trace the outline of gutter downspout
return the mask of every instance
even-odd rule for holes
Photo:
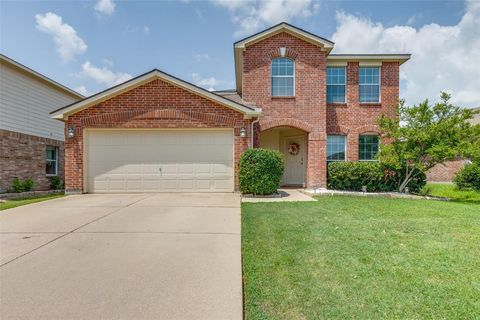
[[[257,119],[251,122],[251,126],[250,130],[251,128],[250,137],[250,149],[253,149],[254,145],[253,147],[254,137],[254,125],[260,121],[260,117],[257,118]]]

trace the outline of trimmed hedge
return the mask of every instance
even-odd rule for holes
[[[465,166],[457,173],[453,181],[460,190],[467,190],[471,189],[475,190],[480,191],[480,163],[473,163]]]
[[[242,193],[258,195],[268,195],[276,192],[279,187],[284,170],[284,164],[282,155],[279,151],[273,150],[256,148],[258,149],[250,149],[244,152],[241,157],[239,163],[239,188]]]
[[[396,170],[379,162],[343,162],[330,162],[328,165],[328,188],[338,190],[362,191],[362,186],[366,186],[368,192],[388,192],[397,191],[405,176],[404,170]],[[413,178],[408,185],[409,192],[415,193],[420,191],[426,183],[426,174],[419,170],[413,174]]]

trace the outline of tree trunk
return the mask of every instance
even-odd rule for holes
[[[408,184],[411,180],[413,172],[414,172],[414,168],[413,168],[409,171],[407,166],[406,172],[406,176],[402,183],[401,184],[399,190],[399,192],[404,192],[404,190]]]

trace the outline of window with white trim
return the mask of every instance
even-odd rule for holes
[[[359,67],[359,97],[361,103],[376,103],[380,102],[380,67]]]
[[[271,69],[271,93],[273,97],[290,97],[294,96],[294,61],[288,58],[276,58],[272,60]]]
[[[46,149],[46,175],[53,176],[58,174],[58,147],[51,146],[47,146]]]
[[[344,135],[328,135],[327,138],[327,161],[345,161],[346,149],[346,136]]]
[[[364,161],[375,160],[375,158],[379,150],[379,137],[376,135],[362,135],[360,136],[359,137],[359,160]]]
[[[345,97],[346,93],[346,67],[327,67],[327,103],[346,103]]]

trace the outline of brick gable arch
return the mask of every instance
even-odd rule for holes
[[[270,51],[268,54],[269,59],[272,60],[276,58],[288,58],[294,61],[295,61],[298,55],[298,54],[294,49],[286,47],[285,54],[286,55],[282,56],[280,50],[281,46],[277,48]]]
[[[211,113],[200,112],[189,110],[181,110],[171,108],[173,109],[151,109],[131,110],[102,114],[84,118],[81,121],[83,127],[91,127],[102,126],[106,123],[110,124],[115,123],[121,123],[130,121],[145,120],[181,120],[194,121],[223,127],[233,127],[236,123],[236,119],[228,116]]]
[[[341,125],[329,125],[327,128],[327,133],[332,135],[336,134],[337,135],[347,135],[352,131],[351,128],[345,125],[339,124]]]
[[[299,129],[309,133],[313,131],[313,126],[305,122],[298,119],[288,118],[278,118],[280,119],[264,120],[260,120],[259,125],[259,127],[260,131],[264,131],[275,127],[280,127],[284,126],[287,127],[291,127]]]
[[[359,135],[371,134],[380,135],[380,129],[378,125],[366,125],[358,127],[357,126],[356,130]]]

